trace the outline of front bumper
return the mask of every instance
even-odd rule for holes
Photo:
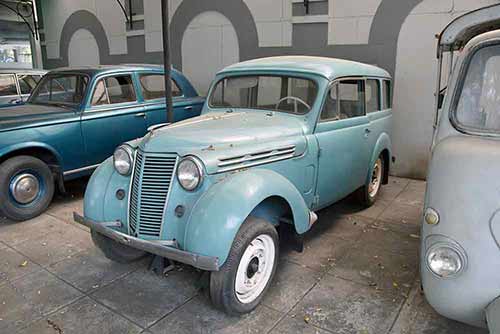
[[[85,217],[81,216],[75,212],[73,214],[74,220],[78,223],[88,227],[92,230],[124,245],[179,262],[190,265],[201,270],[214,271],[219,271],[218,257],[213,257],[200,255],[181,250],[173,247],[161,244],[161,241],[149,241],[137,238],[115,230],[107,226],[116,225],[116,222],[107,223],[97,222]]]

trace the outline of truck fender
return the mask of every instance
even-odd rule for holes
[[[197,254],[218,257],[220,266],[226,261],[235,236],[242,224],[257,205],[269,197],[276,196],[283,198],[290,206],[296,231],[301,234],[309,230],[309,209],[300,193],[292,183],[279,173],[265,169],[252,169],[229,175],[224,179],[210,187],[197,202],[194,206],[186,228],[184,243],[186,250]]]
[[[389,171],[391,162],[392,152],[392,147],[390,138],[388,134],[384,132],[379,136],[372,152],[372,156],[370,162],[370,166],[366,181],[369,182],[373,171],[373,167],[377,159],[384,150],[388,151],[387,161],[385,162],[390,165],[386,166],[386,171]],[[388,183],[388,172],[383,178],[384,184]]]

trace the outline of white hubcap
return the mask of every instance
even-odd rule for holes
[[[236,276],[235,287],[236,295],[239,301],[244,304],[252,302],[259,297],[267,285],[273,270],[275,258],[275,245],[273,240],[269,235],[263,234],[255,238],[247,247],[239,263]]]
[[[369,196],[373,198],[374,197],[376,196],[379,190],[381,184],[382,176],[382,161],[379,157],[375,163],[372,174],[371,180],[369,186]]]

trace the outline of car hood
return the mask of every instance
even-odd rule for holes
[[[70,109],[61,107],[53,106],[29,104],[23,104],[25,105],[20,105],[9,107],[0,108],[0,131],[10,130],[28,126],[39,125],[49,122],[51,123],[57,120],[62,120],[70,117],[74,117],[75,113]]]
[[[209,173],[219,170],[216,165],[222,160],[227,161],[234,157],[239,159],[243,156],[269,152],[294,147],[294,155],[301,155],[306,147],[304,134],[305,124],[301,117],[280,113],[260,111],[243,111],[241,112],[212,112],[158,129],[151,131],[139,144],[142,151],[149,152],[177,153],[181,156],[194,155],[202,159]]]

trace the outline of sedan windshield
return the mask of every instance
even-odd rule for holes
[[[51,74],[44,76],[29,99],[29,103],[36,104],[61,105],[66,105],[71,106],[78,105],[82,102],[88,83],[88,77],[80,74],[60,74],[50,75]]]
[[[246,108],[259,109],[299,114],[305,114],[309,112],[317,96],[317,87],[314,81],[308,79],[284,76],[259,75],[261,76],[238,76],[225,78],[218,82],[213,90],[209,100],[211,107],[220,108]]]

